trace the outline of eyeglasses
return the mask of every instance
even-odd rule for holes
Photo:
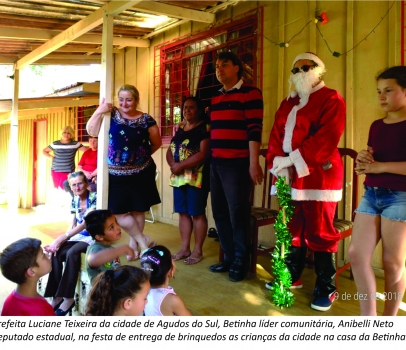
[[[299,71],[308,72],[311,67],[316,67],[317,65],[318,64],[315,64],[311,65],[304,65],[301,67],[296,67],[291,70],[291,71],[293,74],[297,74]]]

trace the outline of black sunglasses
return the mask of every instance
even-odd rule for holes
[[[315,64],[311,65],[304,65],[301,67],[296,67],[291,70],[291,71],[293,74],[297,74],[300,70],[304,72],[308,72],[311,66],[312,67],[316,67],[317,65],[318,64]]]

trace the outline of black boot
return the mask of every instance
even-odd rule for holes
[[[285,262],[291,275],[292,281],[292,286],[300,280],[305,264],[306,255],[307,251],[307,247],[297,247],[291,246],[287,255],[285,259]],[[297,286],[296,288],[301,288],[301,281],[300,283],[300,287]]]
[[[292,282],[291,289],[303,288],[302,287],[301,275],[305,266],[305,262],[307,250],[307,247],[297,247],[291,246],[287,255],[286,254],[285,262],[289,271],[291,274]],[[267,289],[272,289],[273,281],[271,281],[265,284]]]
[[[312,308],[321,311],[325,311],[329,310],[331,306],[334,299],[336,288],[334,283],[334,279],[336,271],[335,264],[335,254],[326,252],[314,252],[315,267],[315,271],[317,276],[315,289],[314,290],[314,294],[315,298],[311,305]]]

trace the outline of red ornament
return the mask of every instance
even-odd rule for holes
[[[322,12],[317,18],[317,19],[321,24],[325,24],[328,23],[328,18],[326,12]]]

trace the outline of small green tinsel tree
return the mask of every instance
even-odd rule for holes
[[[287,227],[287,224],[293,216],[294,208],[292,204],[289,184],[285,184],[285,177],[279,177],[276,183],[277,194],[280,210],[274,225],[276,237],[276,243],[274,251],[272,255],[273,271],[274,278],[270,292],[271,299],[275,305],[281,308],[286,307],[291,307],[295,301],[293,293],[289,289],[292,283],[290,273],[285,263],[285,255],[289,250],[292,243],[292,237]]]

